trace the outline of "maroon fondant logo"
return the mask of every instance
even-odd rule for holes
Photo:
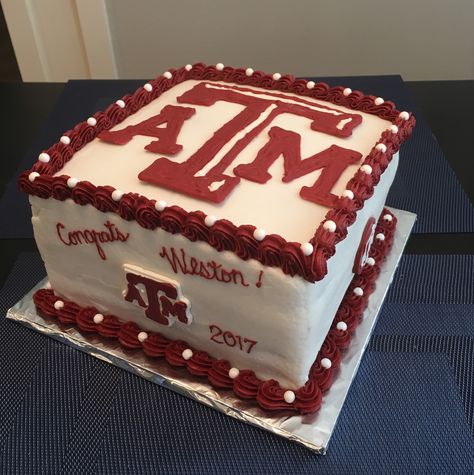
[[[353,274],[358,274],[361,272],[366,260],[369,255],[370,248],[372,244],[376,221],[374,217],[370,217],[367,222],[363,232],[361,240],[355,257],[353,269]]]
[[[143,308],[145,316],[163,325],[170,326],[176,321],[188,325],[192,322],[192,316],[190,312],[190,302],[182,296],[181,289],[179,283],[163,276],[158,275],[134,266],[124,265],[127,284],[124,294],[125,300]]]
[[[303,199],[325,206],[332,206],[337,197],[330,192],[344,170],[361,159],[360,152],[333,145],[320,152],[305,158],[301,157],[301,137],[297,133],[274,126],[268,130],[269,140],[260,150],[252,162],[235,167],[232,171],[235,177],[226,173],[238,155],[256,137],[271,125],[275,118],[283,114],[290,114],[308,119],[312,130],[342,138],[349,137],[362,120],[362,116],[319,104],[299,96],[291,96],[277,91],[257,91],[243,87],[201,82],[177,98],[178,103],[211,107],[219,101],[234,103],[244,107],[232,119],[213,132],[210,138],[189,155],[187,159],[178,163],[164,157],[159,158],[137,176],[140,180],[207,201],[218,203],[223,201],[239,183],[241,178],[264,184],[270,179],[269,168],[279,157],[283,156],[284,168],[283,182],[288,182],[318,170],[322,170],[313,185],[301,187],[300,195]],[[157,138],[144,147],[149,151],[158,154],[174,155],[183,149],[177,142],[179,133],[185,121],[190,120],[196,112],[195,108],[167,105],[160,113],[139,123],[119,130],[102,132],[98,138],[120,146],[128,142],[137,134]],[[235,142],[215,165],[203,175],[202,171],[231,140]],[[243,137],[234,141],[239,133]]]

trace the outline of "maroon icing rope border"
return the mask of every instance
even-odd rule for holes
[[[151,93],[141,87],[134,94],[123,96],[124,108],[115,103],[109,106],[105,112],[94,113],[95,125],[82,122],[63,134],[71,140],[69,144],[58,142],[45,151],[50,157],[49,163],[37,162],[19,177],[19,186],[22,191],[46,199],[51,197],[60,200],[71,198],[79,205],[89,204],[104,212],[113,212],[126,220],[135,220],[143,227],[150,229],[160,227],[169,233],[180,233],[192,241],[198,240],[206,242],[216,249],[232,251],[244,260],[252,258],[267,266],[279,267],[290,276],[298,275],[311,282],[319,281],[327,274],[327,261],[335,252],[335,245],[346,237],[348,227],[356,220],[356,213],[372,195],[380,177],[403,142],[410,136],[415,123],[413,115],[408,115],[408,119],[402,118],[392,102],[386,101],[379,105],[375,104],[375,96],[365,95],[359,91],[352,91],[349,95],[343,87],[330,87],[324,83],[317,83],[310,89],[306,80],[286,75],[277,80],[261,71],[255,71],[248,77],[245,70],[228,67],[219,70],[215,67],[197,63],[188,71],[185,67],[169,71],[171,78],[161,76],[150,82],[152,88]],[[228,220],[222,218],[209,228],[204,224],[205,214],[200,211],[188,212],[178,206],[169,206],[160,212],[155,209],[155,201],[135,193],[125,193],[118,203],[110,197],[115,188],[108,186],[97,186],[87,181],[79,181],[72,190],[67,183],[69,175],[54,176],[72,156],[104,130],[110,129],[172,87],[188,79],[220,81],[294,93],[375,115],[392,122],[398,129],[396,133],[387,130],[383,132],[379,140],[387,148],[383,152],[374,147],[361,165],[371,165],[372,173],[368,175],[358,170],[345,188],[354,193],[354,200],[342,196],[328,212],[309,241],[313,246],[313,252],[309,257],[303,254],[300,243],[286,241],[281,235],[269,234],[261,241],[257,241],[252,234],[256,226],[248,225],[236,226]],[[325,219],[336,222],[336,232],[326,231],[323,226]]]
[[[305,414],[315,413],[320,407],[323,393],[331,386],[335,373],[341,362],[341,353],[350,345],[351,337],[361,320],[370,295],[375,288],[375,283],[380,271],[379,263],[383,262],[392,245],[397,221],[393,214],[384,209],[376,227],[375,234],[381,233],[386,237],[382,240],[375,238],[369,254],[376,262],[374,266],[365,265],[360,274],[355,275],[347,290],[319,353],[310,371],[308,381],[301,387],[294,391],[295,398],[292,403],[285,402],[285,391],[276,380],[259,380],[251,370],[241,370],[235,379],[229,378],[230,363],[226,360],[216,360],[205,352],[196,350],[181,340],[169,340],[159,333],[146,332],[148,336],[142,343],[138,338],[141,329],[133,322],[121,322],[114,316],[105,314],[102,322],[96,324],[93,317],[99,311],[92,307],[81,307],[73,302],[56,297],[52,289],[41,289],[36,291],[33,298],[37,311],[42,316],[56,318],[63,324],[76,324],[83,332],[96,333],[107,338],[116,338],[125,349],[142,349],[149,357],[164,357],[169,364],[173,366],[186,368],[188,372],[196,376],[206,377],[213,386],[223,389],[232,389],[238,397],[256,402],[261,407],[266,410],[290,410]],[[191,349],[194,355],[188,360],[183,359],[182,352],[187,349]],[[326,368],[321,364],[322,358],[328,358],[332,364],[330,368]],[[363,296],[357,296],[354,292],[355,287],[360,287],[363,291]],[[337,329],[338,322],[344,322],[347,326],[346,330]],[[62,308],[56,308],[55,304],[60,299],[63,303]],[[387,214],[393,218],[389,221],[384,219]]]

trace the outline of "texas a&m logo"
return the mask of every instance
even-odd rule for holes
[[[331,206],[337,197],[330,192],[344,170],[361,159],[359,152],[333,144],[324,150],[305,158],[301,158],[301,137],[297,132],[274,126],[269,128],[275,118],[282,114],[290,114],[308,119],[308,129],[341,138],[349,137],[362,120],[361,114],[350,113],[315,102],[307,98],[270,90],[256,90],[241,86],[207,82],[200,82],[177,98],[179,104],[213,107],[219,100],[240,105],[244,108],[217,130],[195,150],[186,151],[187,158],[179,163],[165,157],[158,158],[137,176],[141,181],[164,187],[200,199],[216,203],[222,202],[238,184],[242,178],[264,184],[270,179],[269,168],[279,157],[283,156],[284,172],[282,180],[288,182],[318,170],[320,174],[312,186],[303,186],[300,190],[300,195],[303,199],[326,206]],[[144,148],[152,153],[174,156],[184,148],[177,142],[184,122],[192,119],[196,112],[196,108],[178,105],[166,105],[160,113],[137,124],[127,126],[119,130],[102,132],[98,137],[104,141],[119,145],[127,144],[136,134],[156,138]],[[268,140],[251,162],[231,168],[236,157],[249,145],[251,141],[267,130]],[[204,168],[219,155],[220,160],[203,174]]]
[[[192,323],[192,316],[190,312],[190,303],[187,299],[183,297],[179,283],[171,279],[145,270],[139,267],[125,264],[123,267],[126,275],[127,286],[123,294],[125,300],[143,308],[145,316],[163,325],[170,326],[176,321],[188,325]]]
[[[362,270],[369,256],[370,249],[373,243],[374,235],[376,224],[376,220],[374,217],[370,217],[367,221],[364,229],[362,235],[357,252],[355,258],[353,268],[352,270],[354,274],[359,274]]]

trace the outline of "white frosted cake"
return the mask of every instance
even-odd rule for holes
[[[245,69],[197,64],[171,70],[64,133],[59,142],[41,153],[33,167],[20,177],[20,188],[30,194],[35,238],[47,269],[50,288],[38,291],[34,299],[40,314],[107,338],[116,338],[126,347],[144,351],[151,357],[161,357],[218,387],[233,389],[238,396],[256,401],[262,408],[315,412],[321,403],[321,395],[329,386],[374,285],[380,262],[389,248],[397,220],[383,207],[398,166],[400,144],[409,136],[415,121],[411,114],[398,111],[393,103],[346,88]]]

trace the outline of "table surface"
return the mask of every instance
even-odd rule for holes
[[[406,83],[433,132],[466,193],[472,202],[474,201],[474,135],[472,131],[474,103],[474,81],[421,81]],[[0,99],[3,109],[3,116],[9,120],[3,121],[2,142],[2,171],[0,175],[0,197],[7,183],[13,178],[19,162],[47,119],[65,85],[61,83],[0,83]],[[472,233],[463,233],[451,234],[419,234],[411,237],[406,250],[406,254],[437,254],[441,255],[456,254],[474,254],[474,237]],[[0,289],[2,286],[20,252],[37,250],[33,239],[3,239],[0,248]],[[8,226],[8,216],[3,216],[2,226]]]

